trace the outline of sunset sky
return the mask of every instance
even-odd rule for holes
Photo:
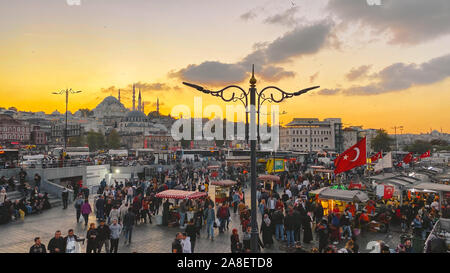
[[[366,0],[129,0],[80,0],[82,5],[68,5],[67,0],[1,0],[0,5],[0,107],[15,107],[20,110],[53,112],[55,110],[64,111],[64,97],[50,94],[66,88],[84,91],[70,97],[69,110],[73,112],[81,108],[93,108],[107,96],[116,96],[119,87],[125,107],[131,107],[131,85],[136,82],[142,90],[147,112],[155,110],[154,104],[159,96],[162,112],[166,114],[177,104],[193,105],[195,95],[199,93],[184,86],[181,81],[193,82],[215,90],[230,84],[239,84],[247,89],[252,63],[255,67],[258,88],[275,85],[291,93],[310,86],[321,85],[320,89],[280,104],[280,110],[288,113],[279,117],[284,124],[296,117],[342,118],[345,126],[361,125],[365,128],[383,128],[393,133],[392,126],[404,126],[404,132],[416,133],[429,132],[430,128],[450,133],[450,0],[382,0],[382,6],[369,6]],[[203,95],[203,106],[214,103],[224,105],[218,98]]]

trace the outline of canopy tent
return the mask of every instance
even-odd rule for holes
[[[157,199],[158,198],[177,199],[196,199],[202,197],[207,196],[207,193],[205,192],[184,191],[182,190],[166,190],[156,194]]]
[[[441,184],[435,183],[418,183],[420,184],[411,185],[409,188],[420,191],[427,191],[446,192],[450,192],[450,185]]]
[[[262,181],[266,180],[275,181],[280,181],[280,177],[275,175],[259,175],[258,178],[260,180],[264,180]]]
[[[348,190],[348,189],[345,185],[336,185],[329,188],[333,189]]]
[[[207,169],[218,169],[221,167],[217,165],[210,165],[212,166],[208,166]]]
[[[366,202],[370,199],[369,198],[367,194],[358,190],[346,190],[332,189],[327,187],[314,191],[310,192],[313,193],[317,192],[318,195],[320,199],[339,200],[339,201],[352,202]]]
[[[220,186],[224,186],[227,187],[232,186],[237,184],[237,182],[230,180],[220,180],[218,181],[213,181],[209,183],[212,185]]]

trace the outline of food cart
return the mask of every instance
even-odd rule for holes
[[[318,202],[321,202],[322,206],[324,210],[324,215],[328,215],[337,207],[341,213],[344,211],[347,203],[351,202],[356,203],[360,202],[363,203],[368,202],[369,198],[367,194],[361,191],[357,190],[348,190],[332,189],[328,187],[326,187],[313,191],[308,194],[316,196]]]
[[[210,177],[213,178],[217,178],[219,173],[218,172],[219,168],[220,170],[220,166],[216,165],[210,165],[212,166],[208,166],[207,168],[210,172]]]
[[[274,191],[275,187],[275,183],[279,182],[280,181],[280,177],[275,175],[261,175],[257,178],[262,181],[263,181],[263,189],[264,189],[270,193],[271,193]]]
[[[207,193],[205,192],[186,191],[182,190],[166,190],[156,194],[157,199],[158,198],[167,199],[178,199],[178,200],[182,199],[191,200],[201,198],[207,196]],[[178,210],[178,206],[172,206],[169,210],[169,226],[173,226],[177,225],[180,218],[180,216],[177,210]],[[187,221],[184,222],[186,222],[190,221],[193,217],[195,212],[191,211],[186,212]]]
[[[215,202],[218,203],[222,203],[228,200],[229,200],[229,188],[237,184],[237,182],[230,180],[220,180],[218,181],[213,181],[212,180],[211,185],[215,185]]]
[[[446,200],[448,204],[449,202],[450,204],[450,185],[434,183],[428,183],[424,182],[409,186],[409,192],[414,193],[435,193],[439,195],[439,207],[442,208],[443,202],[443,200]]]

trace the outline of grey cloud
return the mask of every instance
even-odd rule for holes
[[[296,25],[297,21],[295,17],[295,15],[298,11],[298,7],[293,7],[289,9],[288,9],[282,13],[267,17],[264,21],[264,23],[271,24],[277,24],[287,26],[291,26]]]
[[[367,77],[367,74],[372,66],[373,65],[363,65],[361,66],[356,68],[352,68],[350,72],[346,74],[346,78],[350,81],[353,81],[362,78]]]
[[[431,40],[450,33],[450,1],[446,0],[382,0],[382,6],[369,6],[366,1],[330,0],[328,4],[327,9],[338,16],[347,24],[354,23],[359,23],[363,26],[367,26],[381,34],[387,31],[390,35],[390,42],[394,44],[417,44]]]
[[[318,76],[320,72],[319,71],[314,74],[310,76],[310,83],[313,83],[316,79]]]
[[[282,36],[270,43],[263,43],[255,44],[254,51],[249,54],[241,60],[235,63],[223,63],[219,61],[207,61],[200,64],[192,64],[180,70],[169,73],[169,77],[175,77],[183,80],[216,85],[232,82],[233,83],[241,82],[248,77],[248,72],[251,68],[251,64],[255,64],[256,70],[260,77],[269,81],[278,81],[287,77],[294,77],[295,72],[285,70],[276,64],[289,61],[293,58],[316,53],[321,49],[327,46],[327,42],[330,35],[333,24],[328,21],[322,21],[315,24],[298,27]]]
[[[319,95],[329,96],[338,94],[340,91],[340,89],[338,88],[334,89],[323,89],[319,91],[314,93],[314,94]]]
[[[344,94],[349,95],[373,95],[391,92],[401,91],[409,88],[415,86],[427,85],[439,82],[449,77],[450,77],[450,54],[442,56],[430,60],[430,61],[420,64],[412,64],[396,63],[385,68],[372,77],[378,81],[365,86],[354,86],[343,91]]]
[[[257,11],[255,10],[251,10],[241,15],[240,18],[241,20],[248,21],[253,19],[257,17]]]

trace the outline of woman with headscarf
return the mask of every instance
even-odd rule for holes
[[[311,225],[312,219],[309,212],[303,218],[303,230],[304,228],[303,242],[309,244],[313,239]]]
[[[231,242],[231,252],[234,253],[238,253],[242,252],[242,243],[240,243],[238,231],[236,228],[232,230],[232,234],[230,238]]]
[[[272,227],[270,217],[269,219],[267,212],[264,216],[261,226],[260,232],[262,233],[263,244],[266,246],[271,247],[269,246],[273,245],[273,229]]]

